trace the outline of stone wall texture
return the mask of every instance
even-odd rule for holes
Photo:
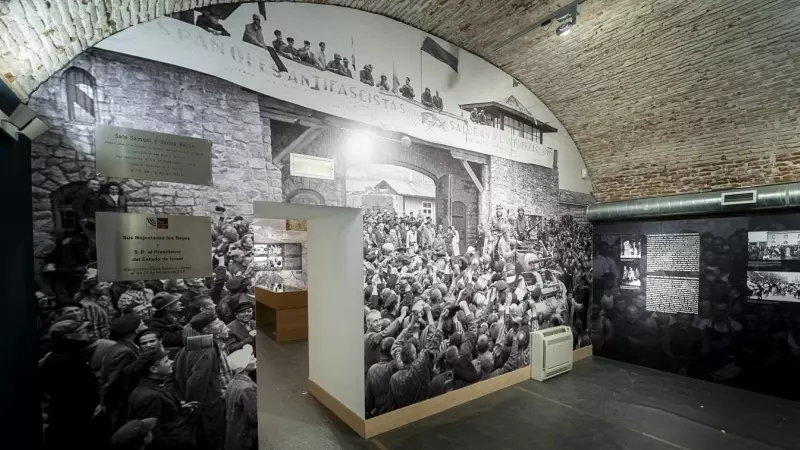
[[[549,217],[556,217],[558,213],[558,168],[550,169],[540,166],[519,163],[498,157],[492,157],[489,165],[490,179],[489,183],[491,208],[486,210],[486,220],[498,204],[502,204],[504,208],[515,214],[517,209],[520,205],[524,206],[526,214],[534,214]]]
[[[213,215],[217,206],[226,207],[226,214],[252,217],[252,203],[256,200],[345,206],[347,168],[367,164],[390,164],[415,170],[432,178],[437,184],[437,219],[448,222],[439,207],[449,194],[450,204],[463,203],[465,215],[464,241],[471,244],[477,238],[477,223],[486,222],[498,203],[512,210],[523,204],[528,213],[553,217],[559,214],[558,170],[460,151],[452,151],[420,143],[406,147],[389,139],[375,139],[371,148],[355,149],[351,147],[350,132],[336,126],[321,126],[319,135],[291,151],[335,160],[336,173],[333,181],[291,176],[288,157],[272,160],[304,131],[271,118],[263,97],[222,80],[185,69],[101,50],[92,50],[74,61],[69,67],[49,80],[31,97],[31,104],[51,125],[50,130],[34,142],[32,151],[35,254],[42,259],[52,250],[58,212],[55,200],[66,186],[81,184],[94,176],[94,130],[97,125],[106,124],[203,138],[212,141],[213,186],[208,187],[141,180],[119,180],[128,199],[128,212],[153,214]],[[91,87],[82,92],[93,100],[95,115],[86,122],[71,119],[67,98],[66,73],[76,69],[91,77]],[[459,157],[478,161],[470,166],[486,187],[481,194]]]
[[[180,68],[93,49],[72,62],[70,67],[83,69],[95,79],[95,123],[83,123],[69,119],[63,70],[50,79],[31,97],[31,106],[39,112],[50,125],[50,129],[32,144],[33,198],[36,257],[44,257],[52,248],[51,234],[55,224],[51,196],[63,186],[73,182],[82,182],[94,176],[94,129],[96,125],[105,124],[199,137],[213,142],[213,186],[209,187],[140,180],[123,180],[122,187],[128,198],[128,211],[142,213],[212,215],[216,206],[225,206],[229,215],[251,216],[253,200],[282,201],[280,172],[272,166],[269,133],[259,116],[258,96],[222,80]]]

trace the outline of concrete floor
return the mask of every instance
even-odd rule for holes
[[[478,399],[435,416],[364,441],[305,391],[308,369],[306,342],[277,344],[269,336],[270,330],[260,330],[258,339],[259,427],[261,448],[266,450],[369,449],[375,450],[480,449],[508,449],[609,450],[613,449],[696,450],[733,450],[800,449],[800,404],[600,358],[577,362],[573,371],[543,383],[531,380]]]

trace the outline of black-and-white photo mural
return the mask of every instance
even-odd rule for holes
[[[305,227],[252,219],[254,200],[361,208],[363,212],[364,371],[366,419],[530,365],[529,332],[557,325],[571,325],[576,348],[590,345],[592,264],[591,227],[577,211],[594,201],[578,150],[551,112],[528,89],[482,59],[408,26],[363,12],[330,6],[260,2],[241,5],[222,5],[153,20],[122,31],[72,61],[31,95],[30,104],[50,124],[50,130],[34,142],[32,152],[35,259],[40,321],[42,397],[47,448],[108,448],[110,443],[153,441],[146,448],[257,449],[255,362],[254,286],[307,288]],[[102,282],[97,278],[95,218],[101,212],[210,216],[212,240],[208,249],[214,273],[205,278]],[[205,186],[95,176],[94,129],[102,124],[202,138],[212,142],[213,184]],[[330,177],[301,176],[292,162],[298,154],[333,167]],[[638,283],[638,261],[629,262],[629,285]],[[632,242],[628,253],[640,252],[640,243]]]

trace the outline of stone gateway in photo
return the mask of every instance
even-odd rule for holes
[[[357,267],[363,290],[363,331],[365,420],[529,366],[529,333],[561,324],[572,326],[574,348],[590,346],[591,229],[575,202],[594,202],[590,194],[568,190],[579,170],[559,163],[573,148],[550,148],[550,134],[569,139],[550,112],[526,89],[514,86],[506,74],[463,52],[457,54],[428,36],[427,51],[411,46],[422,67],[393,65],[389,54],[362,35],[344,37],[334,30],[306,32],[292,5],[270,5],[266,17],[255,3],[180,14],[134,27],[77,57],[33,92],[29,104],[51,128],[31,145],[33,233],[46,448],[105,448],[137,444],[149,435],[154,448],[221,450],[257,448],[255,285],[279,290],[308,288],[305,223],[276,223],[253,219],[253,201],[360,208],[363,213],[363,267]],[[133,36],[155,26],[165,35],[162,50],[195,35],[178,53],[150,55]],[[122,255],[128,260],[119,270],[152,270],[167,260],[174,276],[113,276],[106,262]],[[196,44],[226,55],[226,65],[216,65],[215,58],[182,60]],[[181,235],[179,218],[199,217],[208,224],[206,232]],[[103,223],[125,224],[140,217],[141,232],[116,233]],[[116,172],[108,157],[127,159],[139,172]],[[292,169],[292,160],[317,161],[325,171]],[[158,150],[161,168],[137,152]],[[477,87],[494,82],[507,87],[486,94]],[[262,26],[268,19],[276,40],[267,43]],[[98,145],[112,142],[115,153],[98,155]],[[209,271],[185,276],[180,270],[211,266]],[[459,81],[449,84],[436,77],[457,72]],[[166,236],[191,240],[168,245],[157,240]],[[181,145],[201,145],[205,161],[191,159],[201,151]],[[244,80],[255,69],[256,86]],[[354,351],[362,352],[361,342],[351,342]],[[402,33],[422,33],[403,26]],[[165,138],[163,147],[149,140]],[[232,69],[223,77],[215,69]]]

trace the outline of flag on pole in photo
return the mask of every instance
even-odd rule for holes
[[[351,54],[353,70],[357,70],[357,67],[355,55],[355,50],[354,41],[351,35]]]
[[[444,48],[430,37],[426,37],[422,44],[421,50],[429,54],[438,60],[448,65],[456,72],[458,72],[458,58]]]
[[[394,60],[393,62],[393,86],[392,91],[393,93],[397,93],[400,85],[400,82],[398,78],[396,70]]]

